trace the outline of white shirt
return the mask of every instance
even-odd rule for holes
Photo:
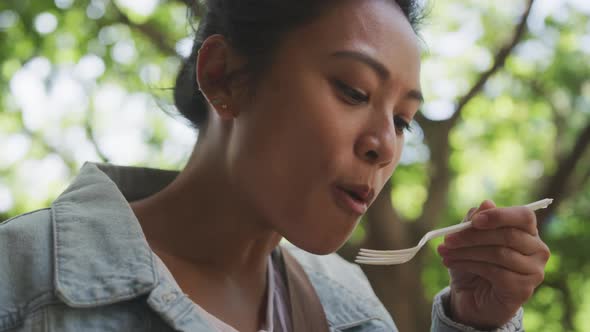
[[[268,259],[267,276],[267,295],[266,318],[258,332],[290,332],[291,326],[289,295],[286,284],[277,268],[273,262],[270,255]],[[216,332],[238,332],[240,331],[208,312],[196,303],[194,303],[197,310],[202,316]],[[160,272],[165,274],[174,282],[174,286],[181,292],[180,288],[176,281],[168,269],[159,257],[154,252],[154,255],[157,259]]]

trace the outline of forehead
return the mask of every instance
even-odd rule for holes
[[[393,0],[349,0],[335,2],[336,4],[317,19],[294,32],[292,40],[299,56],[314,54],[320,56],[341,51],[358,51],[370,56],[385,66],[391,74],[391,78],[413,86],[407,88],[416,88],[419,84],[420,60],[420,49],[418,40],[411,26],[401,10]]]

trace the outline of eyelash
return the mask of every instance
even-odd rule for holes
[[[368,102],[370,97],[366,94],[358,90],[353,88],[341,81],[335,79],[334,83],[338,89],[345,95],[343,99],[350,105],[359,105]]]
[[[349,86],[343,82],[335,79],[334,83],[339,90],[345,95],[343,98],[345,102],[349,104],[354,106],[369,102],[370,96],[359,91]],[[394,123],[396,130],[397,134],[402,134],[406,131],[411,132],[411,125],[405,120],[399,116],[395,115],[394,118]]]
[[[402,118],[398,116],[394,116],[394,122],[396,129],[396,131],[399,131],[399,133],[403,133],[404,131],[411,132],[412,130],[412,128],[410,124]]]

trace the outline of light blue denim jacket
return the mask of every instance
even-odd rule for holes
[[[142,168],[118,167],[110,165],[87,163],[67,190],[48,208],[22,215],[0,224],[0,332],[58,332],[121,331],[129,332],[212,331],[192,303],[162,271],[145,239],[139,224],[127,202],[145,197],[160,190],[177,176],[176,172]],[[304,268],[316,290],[326,313],[331,331],[397,331],[394,322],[375,295],[360,268],[347,262],[335,254],[323,256],[312,255],[292,246],[287,247]],[[453,322],[444,315],[443,304],[449,290],[444,290],[434,299],[432,331],[476,331]],[[500,331],[522,331],[522,311]]]

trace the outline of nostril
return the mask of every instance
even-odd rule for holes
[[[367,158],[368,159],[372,161],[377,159],[378,157],[378,155],[376,151],[372,150],[368,151],[365,154]]]

